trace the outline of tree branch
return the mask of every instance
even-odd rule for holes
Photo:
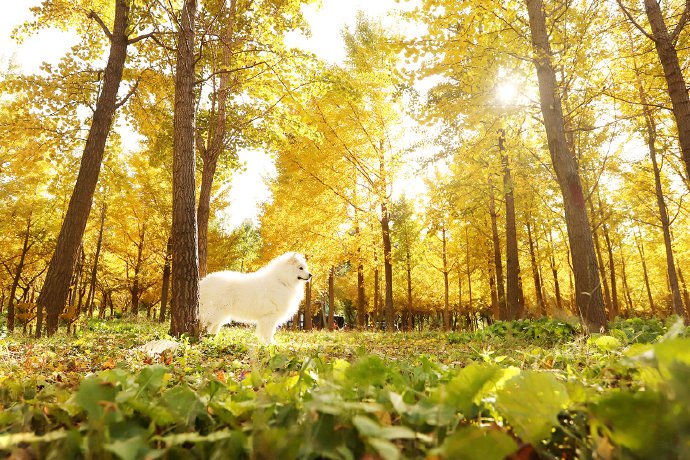
[[[100,26],[110,41],[112,41],[113,37],[111,32],[97,13],[93,11],[91,11],[88,16],[90,18],[96,21]]]
[[[138,79],[135,82],[128,93],[120,102],[116,103],[115,108],[116,110],[123,106],[135,92],[142,77],[141,74]]]
[[[615,0],[623,12],[630,22],[648,38],[654,42],[657,40],[650,34],[633,18],[631,14],[626,7],[622,4],[622,0]]]
[[[132,39],[129,39],[127,42],[128,45],[131,45],[145,39],[152,37],[157,33],[155,32],[151,32],[149,33],[140,35]]]
[[[671,35],[671,40],[674,46],[676,45],[680,33],[690,18],[690,0],[686,0],[684,9],[680,19]]]

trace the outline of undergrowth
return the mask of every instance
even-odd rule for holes
[[[136,348],[148,341],[167,337],[163,326],[142,321],[88,321],[75,336],[60,335],[36,341],[16,334],[0,338],[0,455],[21,458],[324,458],[345,459],[450,458],[486,459],[519,458],[690,458],[690,339],[681,323],[633,319],[614,322],[606,335],[584,336],[578,325],[550,320],[497,323],[481,331],[460,333],[278,332],[276,346],[258,347],[250,328],[231,328],[195,343],[184,342],[178,350],[151,357]]]

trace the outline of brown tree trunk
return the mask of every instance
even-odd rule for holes
[[[104,201],[101,207],[100,224],[93,266],[91,272],[89,287],[86,304],[88,309],[89,316],[92,317],[93,313],[96,290],[97,272],[104,232],[104,223],[106,218],[107,206]]]
[[[492,304],[492,312],[495,319],[499,319],[500,312],[498,299],[498,295],[496,287],[495,268],[492,253],[489,253],[488,265],[489,285],[490,289]]]
[[[662,65],[669,95],[672,103],[672,109],[678,130],[678,135],[681,152],[688,176],[690,179],[690,100],[675,45],[675,38],[670,35],[663,16],[658,0],[644,0],[645,10],[651,27],[655,45],[659,59]]]
[[[203,163],[199,201],[197,211],[198,235],[199,277],[203,278],[207,275],[208,241],[208,228],[210,212],[211,191],[219,157],[225,151],[227,101],[231,86],[230,73],[232,62],[232,49],[234,41],[234,34],[236,11],[237,7],[236,0],[230,0],[229,7],[229,17],[223,34],[220,82],[216,97],[217,109],[211,115],[207,146],[198,145]]]
[[[499,130],[498,146],[501,158],[504,176],[503,180],[506,214],[506,307],[507,317],[510,321],[521,317],[522,311],[520,299],[520,294],[519,281],[520,273],[516,223],[515,206],[512,176],[508,157],[505,150],[505,134],[503,130]]]
[[[195,33],[194,29],[196,17],[197,0],[184,0],[179,22],[175,84],[173,157],[173,205],[172,228],[172,282],[171,335],[177,337],[186,334],[197,338],[199,334],[199,283],[197,231],[195,196],[195,153],[194,149],[195,117],[194,83],[195,77]]]
[[[413,327],[413,316],[412,279],[411,274],[412,270],[411,263],[411,256],[408,245],[406,252],[406,264],[407,286],[407,314],[406,330],[412,331]]]
[[[534,247],[534,242],[532,238],[531,227],[530,222],[528,217],[526,226],[527,228],[530,255],[534,282],[536,295],[537,305],[539,309],[539,313],[543,316],[547,316],[546,308],[542,294],[541,280]]]
[[[619,305],[615,263],[613,252],[613,249],[607,225],[603,224],[602,228],[608,255],[610,280],[611,286],[611,308],[609,311],[609,318],[611,321],[615,319],[615,317],[619,315],[620,306]],[[600,208],[601,210],[601,203]]]
[[[329,305],[327,325],[329,331],[332,331],[334,328],[334,320],[335,300],[334,285],[335,271],[335,267],[331,266],[329,273],[328,284],[328,299]]]
[[[683,299],[684,301],[686,314],[690,314],[690,294],[688,291],[686,283],[680,266],[678,266],[677,269],[678,273],[678,277],[682,288]]]
[[[117,105],[116,101],[126,59],[128,42],[127,31],[129,27],[129,0],[115,0],[115,16],[113,29],[111,35],[109,56],[104,75],[102,88],[97,103],[83,153],[77,179],[57,241],[56,248],[51,259],[43,287],[37,300],[40,307],[37,319],[36,338],[41,336],[43,325],[43,306],[46,313],[46,333],[50,336],[57,332],[59,315],[66,303],[72,273],[88,218],[102,162],[105,146]]]
[[[374,323],[374,328],[376,331],[379,327],[379,313],[380,293],[379,270],[377,266],[374,270],[374,305],[373,309]],[[376,262],[376,256],[375,258],[375,264]]]
[[[627,280],[625,257],[623,253],[623,249],[621,245],[619,245],[620,250],[621,268],[621,272],[624,292],[624,296],[626,303],[628,315],[632,315],[634,309],[629,286]]]
[[[131,289],[132,315],[138,317],[140,296],[140,279],[139,279],[142,266],[145,234],[145,224],[142,224],[139,234],[139,242],[137,246],[137,260],[134,269],[134,276]]]
[[[534,61],[538,77],[541,106],[551,158],[563,198],[568,237],[570,245],[575,283],[575,304],[587,331],[596,332],[606,329],[607,325],[591,231],[585,204],[585,200],[576,160],[566,140],[562,105],[559,97],[546,23],[543,0],[526,0],[534,52]]]
[[[643,277],[652,315],[654,318],[656,315],[656,309],[651,290],[645,256],[644,249],[641,239],[641,235],[638,233],[635,238],[637,247],[640,257],[643,270]]]
[[[499,309],[497,319],[502,320],[506,320],[508,316],[506,309],[506,303],[501,250],[497,221],[497,215],[494,194],[494,188],[489,174],[489,211],[491,219],[493,246],[493,257],[495,269],[497,292]]]
[[[560,285],[558,277],[558,268],[555,261],[555,251],[553,245],[550,229],[547,235],[548,235],[548,239],[550,254],[550,258],[549,258],[552,274],[554,281],[554,293],[557,307],[559,311],[563,309],[562,302],[562,298],[560,289]]]
[[[448,276],[449,274],[447,256],[447,246],[446,229],[444,224],[442,231],[442,253],[444,285],[444,307],[443,320],[444,330],[447,331],[450,329],[450,317],[449,286],[449,281]]]
[[[305,283],[305,291],[304,321],[304,331],[311,331],[313,327],[312,320],[312,299],[311,280]]]
[[[22,274],[27,254],[33,244],[29,242],[32,224],[32,214],[30,210],[29,216],[27,218],[27,223],[22,246],[22,250],[15,274],[12,281],[8,305],[7,327],[10,332],[14,331],[15,315],[15,308],[14,304],[17,288],[21,279],[21,274]]]
[[[592,234],[594,242],[597,259],[597,264],[599,271],[600,279],[602,283],[604,298],[604,303],[606,311],[611,312],[611,299],[604,261],[602,254],[599,236],[596,225],[592,225]],[[591,214],[595,216],[595,211],[590,197],[588,200],[590,208]]]
[[[395,318],[393,304],[393,295],[392,252],[389,224],[390,215],[388,211],[385,201],[381,203],[381,211],[382,213],[381,224],[383,240],[384,267],[385,289],[385,310],[386,326],[388,331],[394,331]]]
[[[656,125],[652,116],[647,106],[644,106],[645,117],[648,131],[647,141],[649,153],[653,169],[655,185],[655,193],[663,235],[666,256],[667,274],[672,296],[673,308],[673,312],[677,315],[687,319],[680,292],[671,240],[670,225],[670,221],[667,210],[661,182],[660,169],[657,160],[657,153],[655,144],[656,136]],[[646,100],[643,89],[639,88],[643,101]]]
[[[161,302],[160,311],[158,321],[161,323],[165,322],[166,318],[166,311],[168,300],[171,271],[172,249],[172,239],[169,237],[167,244],[164,264],[162,281]]]

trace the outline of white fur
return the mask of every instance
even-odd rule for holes
[[[257,325],[256,334],[263,343],[274,343],[273,338],[276,328],[294,316],[304,295],[304,281],[311,277],[304,256],[296,253],[286,253],[274,259],[267,265],[253,273],[242,273],[230,271],[211,273],[200,282],[200,323],[211,334],[217,334],[224,324],[234,321]]]

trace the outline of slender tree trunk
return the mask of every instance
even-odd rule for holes
[[[489,282],[492,304],[492,312],[495,318],[500,318],[500,313],[498,297],[496,286],[495,270],[493,258],[490,252],[488,262],[488,268]]]
[[[552,274],[554,281],[554,293],[557,307],[559,311],[563,309],[562,300],[558,275],[558,268],[555,261],[555,251],[553,245],[550,229],[547,235],[548,235],[548,239],[550,254],[550,258],[549,258]]]
[[[195,77],[195,33],[194,29],[196,17],[197,0],[184,0],[179,22],[175,84],[173,157],[173,203],[172,236],[172,284],[171,335],[178,337],[184,333],[197,338],[199,334],[199,284],[197,228],[195,198],[195,153],[194,149],[195,117],[194,83]]]
[[[575,302],[580,316],[588,332],[596,332],[606,329],[607,325],[591,231],[585,204],[585,200],[576,160],[566,140],[562,105],[559,97],[546,23],[546,19],[542,0],[526,0],[534,52],[534,59],[539,85],[541,107],[553,165],[562,193],[575,282],[576,297]]]
[[[373,310],[374,320],[374,328],[375,330],[379,328],[379,319],[380,289],[379,274],[379,270],[377,266],[374,271],[374,306]],[[376,257],[375,262],[376,264]]]
[[[626,302],[628,314],[632,314],[634,310],[633,304],[627,279],[626,267],[625,258],[622,245],[619,244],[620,251],[621,267],[621,271],[624,293],[624,297]]]
[[[385,288],[385,310],[386,326],[388,331],[394,331],[395,316],[393,305],[393,281],[392,248],[390,235],[389,222],[390,216],[385,201],[382,201],[381,206],[382,217],[381,224],[383,239],[384,268]]]
[[[407,310],[408,314],[407,319],[406,330],[411,331],[413,328],[413,316],[412,279],[411,274],[412,270],[411,263],[411,256],[408,244],[406,251],[406,264],[407,286]]]
[[[91,272],[88,294],[87,295],[87,305],[89,316],[93,317],[94,301],[95,301],[96,287],[98,264],[102,245],[104,230],[104,223],[106,218],[107,206],[104,200],[101,206],[100,224],[93,266]]]
[[[657,154],[655,145],[656,133],[656,126],[652,117],[646,106],[645,111],[647,123],[648,135],[647,142],[654,175],[655,185],[655,192],[662,229],[666,256],[667,274],[672,296],[672,303],[673,312],[677,315],[687,319],[680,292],[671,240],[670,223],[662,187],[660,168],[657,161]]]
[[[505,134],[503,130],[499,130],[498,146],[500,152],[504,176],[503,181],[506,212],[506,302],[507,319],[514,320],[520,317],[522,308],[520,304],[519,281],[520,273],[516,223],[515,206],[512,176],[508,158],[505,148]]]
[[[528,216],[526,227],[527,227],[529,246],[533,277],[535,288],[537,304],[539,311],[542,316],[547,316],[546,308],[542,293],[541,279],[538,267],[534,246],[534,242],[532,238],[531,227]]]
[[[644,252],[644,248],[643,244],[641,240],[641,236],[638,232],[636,235],[636,241],[637,247],[640,257],[643,270],[643,277],[651,311],[653,317],[656,317],[656,309],[651,290],[645,256]]]
[[[328,299],[329,305],[327,325],[329,331],[332,331],[334,328],[334,321],[335,299],[335,290],[334,285],[335,279],[335,267],[331,266],[329,273],[328,284]]]
[[[611,299],[604,261],[602,254],[599,236],[596,225],[592,225],[592,234],[594,242],[597,259],[597,264],[599,271],[600,279],[602,283],[604,298],[604,303],[606,311],[611,312]],[[591,214],[595,216],[595,211],[590,198],[589,202]]]
[[[81,250],[80,261],[77,268],[77,282],[78,296],[76,304],[76,309],[75,313],[78,318],[81,313],[83,304],[83,300],[86,290],[86,281],[82,275],[85,267],[85,252],[82,244]]]
[[[17,289],[19,284],[25,263],[26,256],[33,243],[29,242],[32,224],[32,212],[30,211],[27,221],[26,228],[23,239],[22,250],[15,274],[12,281],[8,305],[7,327],[10,332],[14,331],[15,315],[15,307],[14,303]]]
[[[447,256],[447,245],[446,230],[445,224],[441,230],[442,234],[442,258],[443,266],[444,288],[444,305],[443,322],[444,330],[447,331],[450,329],[450,317],[449,286],[449,280],[448,276],[449,274]]]
[[[500,241],[497,222],[497,216],[494,193],[494,188],[489,174],[489,209],[491,220],[493,247],[493,252],[495,271],[497,290],[499,308],[497,318],[501,320],[505,320],[509,317],[506,309],[505,284],[504,285],[502,259]]]
[[[312,320],[312,298],[311,281],[305,282],[305,299],[304,314],[305,318],[304,323],[304,331],[311,331],[313,327]]]
[[[199,277],[204,278],[207,273],[208,245],[208,227],[209,223],[211,194],[218,161],[225,149],[227,100],[230,93],[231,86],[230,71],[232,64],[232,59],[234,40],[234,34],[237,5],[236,0],[230,0],[228,8],[229,12],[227,24],[223,32],[220,83],[216,96],[217,110],[211,116],[207,145],[198,145],[203,163],[199,201],[197,211],[198,235]]]
[[[612,322],[619,313],[620,308],[619,305],[615,262],[613,253],[613,249],[609,232],[608,227],[604,222],[602,225],[604,240],[608,254],[609,270],[611,289],[611,308],[609,311],[609,318]],[[599,207],[601,211],[601,201]]]
[[[358,328],[362,330],[366,328],[366,300],[365,287],[364,268],[360,258],[360,261],[358,262],[357,273],[357,306]]]
[[[131,291],[132,313],[133,316],[138,317],[140,296],[140,275],[143,259],[143,252],[145,236],[145,223],[141,227],[139,234],[139,242],[137,246],[137,260],[134,269],[134,278],[132,284]]]
[[[46,333],[50,336],[57,332],[59,315],[65,305],[68,294],[70,281],[90,211],[103,157],[105,146],[117,105],[116,100],[126,60],[128,42],[127,31],[129,27],[129,0],[115,0],[115,17],[110,43],[110,49],[102,86],[83,153],[77,179],[57,241],[56,248],[51,259],[43,287],[37,300],[40,307],[37,319],[36,338],[41,336],[43,325],[43,306],[46,313]]]
[[[658,0],[644,0],[645,10],[651,27],[658,56],[663,69],[668,91],[672,104],[672,110],[678,130],[678,135],[682,158],[686,167],[686,172],[690,179],[690,100],[675,45],[674,38],[670,35],[663,16],[660,5]]]
[[[168,300],[171,272],[172,250],[172,239],[169,237],[167,244],[163,272],[162,283],[161,300],[160,313],[158,319],[161,324],[166,321],[166,312]]]
[[[690,294],[688,291],[686,283],[680,266],[677,267],[678,274],[678,278],[682,287],[682,291],[686,314],[690,314]]]
[[[472,272],[470,262],[470,249],[469,228],[466,228],[466,274],[468,282],[468,305],[467,309],[469,313],[468,314],[472,312],[473,305],[472,290],[472,280],[471,276]]]

